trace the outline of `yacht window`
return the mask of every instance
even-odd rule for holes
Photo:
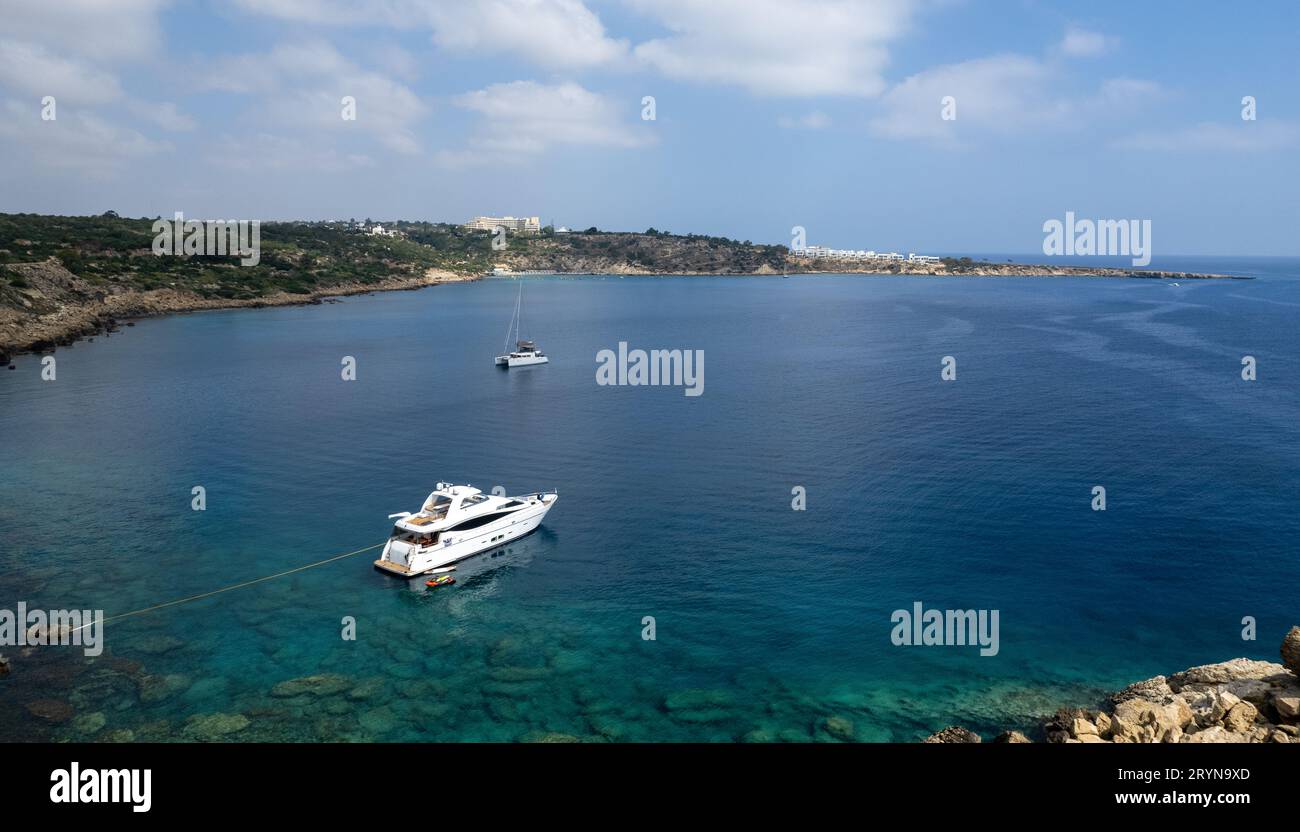
[[[467,520],[446,530],[449,531],[462,531],[477,528],[486,525],[503,517],[505,513],[499,512],[495,512]]]
[[[392,539],[406,543],[417,543],[421,545],[430,545],[437,542],[438,536],[438,532],[415,532],[399,527],[395,526],[391,535]]]
[[[427,512],[434,513],[440,512],[445,513],[449,507],[451,502],[451,498],[444,495],[440,495],[425,503],[422,510]]]

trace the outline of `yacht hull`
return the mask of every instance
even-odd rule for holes
[[[438,543],[428,546],[413,546],[393,540],[388,541],[380,558],[374,562],[375,567],[392,574],[407,577],[423,574],[465,559],[482,552],[522,538],[537,528],[558,498],[555,493],[543,494],[537,504],[530,504],[488,524],[462,532],[448,531]]]
[[[506,364],[509,367],[529,366],[531,365],[549,363],[549,358],[545,356],[539,356],[517,357],[512,356],[507,359]]]

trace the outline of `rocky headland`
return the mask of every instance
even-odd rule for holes
[[[1300,743],[1300,627],[1293,627],[1284,639],[1281,649],[1282,664],[1239,658],[1220,663],[1193,667],[1181,672],[1140,681],[1112,694],[1099,708],[1063,708],[1040,724],[1044,740],[1053,743]],[[929,736],[927,743],[981,743],[982,736],[955,725]],[[998,735],[993,742],[1016,743],[1033,742],[1024,732],[1008,731]]]
[[[39,263],[8,265],[9,272],[21,277],[23,285],[9,304],[0,304],[0,368],[8,365],[10,356],[25,352],[46,352],[84,338],[117,332],[122,325],[131,326],[133,319],[206,310],[328,303],[331,298],[379,291],[408,290],[479,278],[435,269],[427,269],[422,274],[393,276],[374,283],[346,282],[317,287],[306,293],[280,291],[253,298],[231,298],[209,297],[180,288],[145,290],[128,286],[91,284],[71,273],[54,259]]]

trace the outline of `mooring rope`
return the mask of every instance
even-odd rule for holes
[[[323,565],[381,547],[385,543],[378,543],[360,549],[327,558],[323,560],[255,579],[195,595],[158,604],[148,607],[119,614],[102,619],[102,624],[121,619],[143,614],[165,608],[191,602],[285,576]],[[69,632],[75,632],[97,623],[92,621],[79,627],[69,630]]]

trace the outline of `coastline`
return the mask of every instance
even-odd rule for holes
[[[832,274],[848,274],[878,276],[990,277],[1103,277],[1189,280],[1200,279],[1253,279],[1248,277],[1224,274],[1098,266],[1026,264],[973,261],[964,262],[950,259],[932,262],[882,260],[878,259],[838,260],[826,258],[811,259],[786,255],[781,269],[765,263],[755,269],[735,271],[723,267],[705,270],[673,268],[648,268],[631,265],[625,260],[607,257],[574,257],[548,254],[544,256],[526,254],[502,256],[499,261],[513,271],[502,276],[534,274],[657,276],[786,276]]]
[[[407,291],[451,283],[477,281],[480,277],[429,268],[419,277],[393,277],[374,283],[345,283],[315,289],[308,294],[280,292],[253,299],[209,298],[196,293],[169,289],[148,290],[122,289],[111,291],[85,283],[56,265],[41,263],[18,267],[33,285],[38,299],[52,302],[53,309],[43,314],[33,314],[0,306],[0,367],[7,366],[12,356],[27,353],[43,353],[88,338],[117,331],[123,325],[131,326],[134,320],[200,311],[319,304],[334,298],[383,291]]]
[[[827,740],[853,722],[857,742],[916,742],[952,723],[992,738],[1011,727],[1042,742],[1041,723],[1066,705],[1094,708],[1131,682],[1237,656],[1274,661],[1281,622],[1296,618],[1265,596],[1250,605],[1265,623],[1262,649],[1236,633],[1179,629],[1186,621],[1233,622],[1241,605],[1238,577],[1265,574],[1287,586],[1285,534],[1241,538],[1262,555],[1249,569],[1226,568],[1217,549],[1180,554],[1183,574],[1221,573],[1222,593],[1163,593],[1152,608],[1128,565],[1167,563],[1165,547],[1101,552],[1083,536],[1059,535],[1065,553],[1094,572],[1090,587],[1034,593],[1063,557],[1050,549],[1035,558],[1023,530],[1057,527],[1035,492],[1007,491],[1024,499],[1002,505],[993,534],[1026,560],[968,601],[1030,624],[993,660],[943,648],[903,653],[861,628],[861,571],[835,568],[863,560],[839,547],[844,528],[807,535],[818,569],[796,580],[751,565],[785,559],[779,533],[760,548],[718,548],[712,571],[734,576],[730,603],[681,620],[686,604],[664,608],[701,635],[670,665],[616,620],[589,628],[592,587],[625,609],[644,592],[592,570],[608,518],[570,510],[490,580],[412,600],[370,568],[331,567],[210,602],[106,629],[112,655],[145,662],[147,676],[106,681],[101,661],[73,681],[15,655],[13,722],[48,728],[51,741],[104,713],[103,733],[134,731],[139,739],[202,733],[217,720],[250,724],[229,740],[283,737],[335,741],[375,724],[371,739],[417,740],[412,722],[443,741],[512,741],[537,728],[580,738],[622,735],[630,741]],[[265,573],[350,548],[355,529],[379,523],[412,487],[399,482],[353,487],[378,457],[397,458],[436,408],[513,417],[512,403],[542,415],[570,412],[576,386],[551,374],[495,374],[478,361],[435,360],[444,344],[491,343],[517,283],[484,284],[445,291],[359,297],[332,309],[209,314],[141,323],[120,342],[81,345],[59,360],[59,384],[39,382],[40,357],[25,357],[5,387],[9,465],[19,483],[7,516],[40,518],[41,525],[15,525],[17,552],[55,538],[64,515],[39,510],[73,492],[104,486],[97,511],[133,520],[96,545],[116,552],[112,567],[64,570],[48,558],[23,559],[12,596],[52,606],[67,596],[114,613],[262,575],[237,556],[249,540],[272,540],[284,517],[335,505],[316,537],[297,536]],[[906,359],[956,305],[998,355],[1028,357],[998,372],[1027,386],[963,385],[949,447],[980,448],[989,426],[963,414],[998,413],[1003,401],[1043,402],[1044,422],[1018,424],[997,482],[1032,482],[1041,472],[1090,470],[1100,442],[1118,451],[1141,446],[1173,470],[1106,476],[1109,491],[1141,506],[1176,489],[1249,416],[1259,452],[1242,460],[1257,471],[1287,427],[1264,433],[1274,414],[1257,408],[1195,428],[1170,430],[1168,413],[1195,413],[1196,401],[1179,394],[1217,374],[1213,365],[1160,393],[1146,372],[1103,395],[1053,381],[1060,331],[1018,327],[1058,313],[1115,316],[1087,330],[1102,339],[1131,330],[1129,308],[1170,308],[1189,334],[1223,345],[1282,329],[1294,308],[1257,302],[1294,299],[1294,284],[1206,284],[1200,294],[1148,282],[997,280],[981,283],[815,278],[796,284],[770,276],[727,280],[647,277],[528,281],[524,289],[567,341],[615,345],[635,313],[657,344],[724,348],[752,343],[753,332],[782,333],[784,342],[819,347],[798,357],[807,379],[790,386],[787,361],[751,362],[772,369],[758,399],[706,400],[713,430],[663,469],[652,445],[619,490],[631,493],[654,477],[665,491],[694,474],[712,539],[727,540],[754,520],[728,509],[735,481],[763,482],[781,462],[744,454],[771,431],[774,406],[786,419],[861,407],[878,413],[898,392],[892,385],[842,385],[843,332],[886,360]],[[508,471],[536,441],[567,466],[558,485],[591,482],[607,461],[583,452],[598,425],[671,425],[685,396],[596,390],[588,422],[553,422],[564,442],[526,435],[493,446],[494,419],[438,460],[445,470]],[[910,542],[904,558],[936,569],[910,573],[918,585],[946,586],[951,539],[917,496],[935,481],[955,484],[932,494],[950,505],[983,492],[987,458],[960,469],[940,448],[931,467],[892,467],[897,487],[878,495],[874,540]],[[850,419],[780,449],[819,474],[820,492],[852,493],[863,481],[854,460],[879,447],[918,460],[912,425],[930,424],[934,401],[921,398],[876,425],[899,443],[827,441],[862,434]],[[250,493],[275,510],[180,515],[181,530],[215,566],[166,577],[152,571],[179,538],[156,534],[198,482],[212,495]],[[403,424],[387,423],[338,448],[336,431],[390,417],[372,383],[434,378]],[[339,644],[316,611],[350,601],[361,620],[407,619],[384,643]],[[1100,431],[1024,458],[1025,438],[1059,435],[1058,414],[1083,397],[1105,405],[1088,419]],[[409,674],[448,681],[432,698],[475,716],[453,724],[417,708],[390,710]],[[300,704],[270,695],[276,684],[327,671],[351,676],[349,689]],[[658,563],[645,577],[692,574],[691,526],[637,558]],[[771,639],[733,639],[761,621],[774,591],[786,609],[818,610],[791,620]],[[1181,357],[1185,337],[1157,351],[1157,326],[1148,338],[1124,345],[1150,356],[1157,372]],[[63,700],[80,709],[54,726],[25,710],[29,698]],[[1162,535],[1172,528],[1111,510],[1112,532]],[[852,311],[854,317],[801,316],[799,329],[781,330],[793,304]],[[342,383],[330,363],[337,354],[360,357],[362,387]],[[867,604],[909,592],[886,567]],[[809,638],[787,653],[785,634],[826,632],[840,628],[850,640]],[[554,465],[539,456],[516,476],[528,488]],[[719,339],[683,310],[707,296],[717,301],[705,319]],[[1284,495],[1257,494],[1256,514],[1274,517]],[[458,607],[487,591],[493,603],[472,606],[469,636]],[[593,665],[611,677],[644,682],[592,687]],[[538,611],[525,601],[540,591],[565,601]],[[375,328],[376,315],[404,335],[395,340]],[[827,390],[804,408],[789,395]],[[782,531],[785,505],[763,528]],[[166,633],[187,642],[175,648],[153,639]],[[536,633],[528,643],[507,641],[522,631]],[[549,347],[580,358],[572,344]],[[654,528],[655,514],[629,532]],[[717,643],[736,658],[718,662]],[[963,332],[949,328],[931,347]],[[412,658],[409,644],[433,646]]]
[[[1063,744],[1112,743],[1300,743],[1300,625],[1287,632],[1280,649],[1282,664],[1241,658],[1192,668],[1167,676],[1156,676],[1130,685],[1110,695],[1106,702],[1095,708],[1065,707],[1042,722],[1040,730],[1046,742]],[[922,742],[939,744],[984,742],[981,736],[961,726],[950,726],[930,736]],[[992,741],[998,743],[1029,743],[1035,740],[1018,731],[1004,731]]]
[[[431,268],[416,277],[398,275],[373,283],[345,283],[316,288],[307,294],[282,291],[256,298],[214,298],[176,289],[141,290],[114,286],[106,287],[85,282],[53,261],[8,266],[27,280],[30,287],[22,293],[30,310],[0,306],[0,367],[7,366],[14,355],[46,352],[101,334],[111,333],[137,319],[212,310],[319,304],[336,297],[387,291],[406,291],[449,283],[478,281],[490,275],[466,274]],[[880,263],[848,263],[832,265],[817,260],[784,273],[765,265],[750,272],[692,272],[631,267],[624,263],[593,265],[592,270],[527,269],[527,275],[701,276],[767,277],[841,274],[888,277],[1080,277],[1170,279],[1252,279],[1226,275],[1095,267],[975,263],[950,269],[947,264],[895,263],[884,269]],[[500,276],[521,277],[521,271]]]

